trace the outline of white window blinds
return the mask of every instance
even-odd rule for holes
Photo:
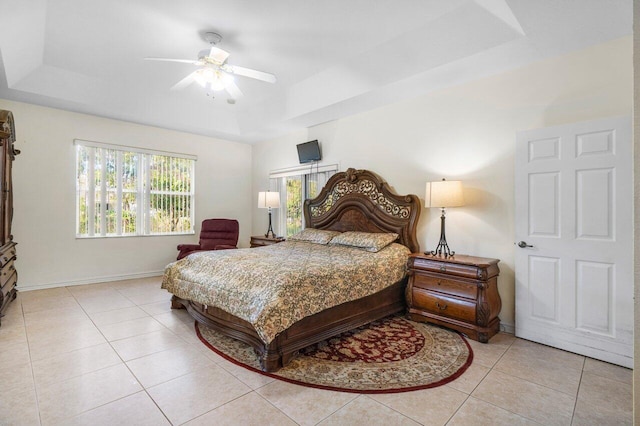
[[[155,151],[145,149],[106,144],[79,140],[75,140],[76,150],[76,237],[97,237],[180,234],[193,233],[194,212],[195,166],[196,156]]]

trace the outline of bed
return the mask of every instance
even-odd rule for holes
[[[318,196],[304,202],[305,227],[319,233],[356,231],[379,234],[398,234],[395,242],[376,253],[367,253],[362,250],[343,246],[311,244],[305,241],[289,241],[265,247],[195,254],[167,266],[162,286],[173,293],[172,308],[185,308],[195,320],[228,336],[242,341],[254,347],[263,371],[273,372],[287,364],[300,349],[356,327],[401,311],[405,308],[406,260],[409,253],[420,251],[415,234],[420,210],[419,198],[414,195],[401,196],[394,193],[386,183],[372,171],[349,169],[331,177]],[[274,308],[267,302],[269,312],[257,311],[249,300],[271,290],[272,286],[279,286],[275,297],[286,306]],[[296,262],[302,263],[308,274],[317,274],[306,281],[293,270]],[[296,317],[280,315],[283,310],[295,311]],[[382,266],[393,263],[402,265],[400,272],[395,268]],[[318,292],[309,303],[303,295]],[[338,291],[332,288],[339,283],[344,286]],[[322,283],[318,284],[318,273],[324,277]],[[337,258],[336,266],[326,263]],[[246,282],[250,288],[239,291]],[[365,283],[365,274],[372,280]]]

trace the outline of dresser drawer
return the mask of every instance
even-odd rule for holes
[[[15,245],[13,245],[7,250],[3,253],[0,253],[0,267],[4,269],[4,267],[16,257],[16,249]]]
[[[463,321],[476,322],[476,302],[450,297],[444,295],[414,287],[412,297],[413,301],[412,306],[416,308],[428,311],[438,315],[454,318]]]
[[[9,293],[15,285],[17,281],[17,272],[15,271],[14,270],[12,275],[8,277],[6,281],[3,281],[1,291],[2,289],[2,294],[5,295]]]
[[[419,273],[415,273],[414,280],[414,286],[420,288],[471,299],[475,300],[477,297],[477,285],[473,283],[436,276],[427,275]]]
[[[5,284],[9,279],[15,272],[14,258],[11,258],[8,262],[4,264],[0,270],[0,287],[4,287]]]

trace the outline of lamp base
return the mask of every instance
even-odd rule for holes
[[[441,232],[439,242],[435,250],[430,252],[425,252],[425,254],[430,254],[434,256],[444,256],[445,258],[449,257],[453,257],[455,255],[455,251],[451,251],[448,245],[446,240],[445,229],[445,210],[446,209],[442,208],[441,221]]]
[[[450,250],[446,243],[443,245],[439,244],[436,249],[435,251],[425,252],[424,254],[435,256],[439,256],[447,258],[450,257],[454,257],[455,253],[455,252]]]
[[[269,213],[268,211],[269,219],[269,225],[267,233],[265,235],[266,238],[276,238],[276,236],[274,232],[272,226],[271,213],[271,209],[269,206]]]

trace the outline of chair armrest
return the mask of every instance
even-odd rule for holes
[[[191,251],[198,250],[200,249],[200,245],[198,244],[180,244],[177,246],[177,250],[182,251]]]
[[[200,250],[200,245],[198,244],[181,244],[177,246],[177,250],[179,250],[178,257],[177,255],[177,260],[179,260],[185,257],[189,254],[195,251]]]
[[[216,245],[214,250],[220,250],[233,249],[237,249],[237,247],[232,245]]]

